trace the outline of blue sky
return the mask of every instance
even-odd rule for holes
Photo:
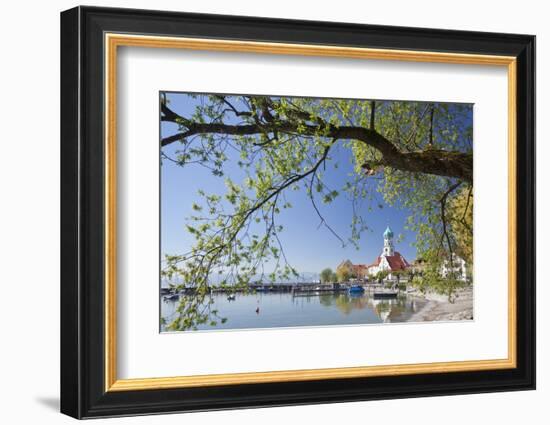
[[[383,202],[380,196],[372,203],[366,202],[356,211],[370,228],[363,235],[359,244],[359,251],[351,244],[343,248],[340,241],[324,226],[319,227],[319,219],[304,190],[287,192],[287,200],[293,204],[292,208],[281,212],[277,222],[285,227],[280,236],[287,257],[292,266],[300,273],[313,272],[317,273],[326,267],[335,268],[343,259],[349,259],[355,263],[371,263],[381,253],[383,240],[382,233],[389,224],[396,235],[403,234],[403,240],[396,244],[396,249],[410,261],[415,259],[417,250],[411,245],[415,239],[415,234],[404,229],[405,221],[409,211],[392,207]],[[225,194],[224,179],[213,175],[210,170],[194,164],[190,164],[182,167],[170,161],[163,161],[161,169],[161,254],[179,254],[189,251],[195,239],[185,231],[186,218],[192,214],[191,204],[198,200],[197,191],[202,188],[206,193]],[[342,194],[331,205],[318,204],[325,219],[338,234],[348,237],[350,233],[350,223],[352,216],[352,203]],[[344,148],[338,148],[331,153],[333,161],[338,161],[339,169],[324,174],[327,186],[338,189],[349,179],[348,175],[352,170],[350,151]],[[190,116],[194,110],[194,101],[184,94],[170,94],[168,98],[172,109],[183,116]],[[169,136],[177,130],[175,125],[170,123],[161,123],[161,137]],[[238,167],[229,165],[223,171],[230,176],[240,176]],[[163,149],[164,153],[171,155],[178,149],[175,143]],[[369,205],[373,208],[369,212]]]

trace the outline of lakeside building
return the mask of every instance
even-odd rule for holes
[[[459,256],[455,255],[453,258],[453,268],[449,264],[449,260],[445,260],[441,267],[440,272],[443,277],[447,277],[448,274],[453,273],[458,280],[464,281],[468,281],[467,269],[467,265],[466,261]]]
[[[394,234],[389,225],[383,233],[384,239],[382,253],[370,264],[354,264],[349,260],[342,261],[336,270],[343,270],[347,271],[349,275],[353,276],[357,279],[363,280],[369,277],[373,277],[380,272],[388,272],[387,279],[394,279],[393,273],[407,270],[411,267],[407,260],[397,251],[395,251],[393,240]]]
[[[444,260],[440,267],[439,272],[442,277],[447,277],[451,273],[459,280],[465,282],[469,280],[468,273],[468,263],[464,259],[459,256],[455,254],[453,257],[453,267],[450,267],[449,260]],[[417,258],[411,265],[411,271],[417,274],[422,275],[425,271],[428,266],[427,262],[421,258]]]
[[[381,254],[373,263],[368,266],[368,275],[373,276],[380,272],[388,272],[388,279],[393,279],[392,272],[404,271],[410,268],[410,264],[408,262],[399,252],[395,251],[393,240],[394,234],[389,225],[383,233],[384,243],[383,250]]]
[[[423,273],[427,265],[425,261],[421,257],[410,263],[395,249],[393,240],[394,236],[392,229],[388,226],[382,235],[384,240],[381,254],[370,264],[354,264],[348,259],[341,262],[337,267],[337,271],[346,271],[348,275],[358,280],[365,280],[376,275],[380,272],[387,272],[386,280],[394,280],[398,277],[393,273],[405,271],[410,271],[419,274]],[[451,272],[459,280],[464,281],[468,281],[468,263],[463,259],[455,254],[453,258],[453,266],[451,267],[446,259],[441,266],[440,273],[442,277],[447,277]]]
[[[366,279],[368,275],[368,266],[364,264],[354,264],[348,259],[343,261],[338,265],[336,269],[337,273],[341,273],[344,272],[355,279],[362,280]]]

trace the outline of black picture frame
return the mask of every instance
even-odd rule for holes
[[[530,35],[505,34],[305,21],[108,8],[77,7],[61,13],[61,365],[61,412],[76,418],[81,418],[321,403],[535,389],[535,37]],[[105,254],[104,183],[105,172],[103,139],[104,133],[104,32],[290,43],[513,56],[517,58],[517,345],[517,367],[512,369],[286,382],[114,392],[105,392],[104,287]]]

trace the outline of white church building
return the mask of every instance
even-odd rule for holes
[[[409,270],[418,272],[422,272],[422,266],[418,266],[419,261],[416,261],[414,266],[409,263],[394,247],[394,233],[388,225],[383,234],[383,246],[381,254],[370,264],[353,264],[350,260],[346,260],[338,265],[337,270],[345,270],[356,279],[364,279],[375,276],[380,272],[387,272],[387,279],[392,280],[396,278],[394,273],[397,272]],[[453,267],[451,268],[448,261],[444,262],[440,270],[441,276],[446,277],[452,272],[459,280],[467,281],[467,263],[461,258],[455,255],[453,259]]]
[[[373,263],[367,266],[368,275],[373,276],[380,272],[388,272],[388,278],[392,280],[392,272],[403,271],[411,267],[408,262],[399,252],[395,251],[393,240],[394,234],[391,228],[388,225],[383,234],[384,242],[382,253],[377,257]]]

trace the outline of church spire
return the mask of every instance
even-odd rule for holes
[[[394,254],[393,238],[394,234],[389,225],[388,225],[386,229],[383,234],[384,238],[384,244],[382,256],[393,256]]]

